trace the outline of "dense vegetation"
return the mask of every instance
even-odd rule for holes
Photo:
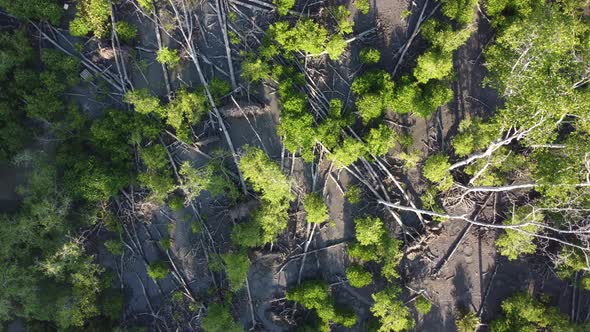
[[[534,262],[572,288],[572,318],[552,306],[551,297],[517,293],[501,301],[501,313],[491,321],[485,319],[486,292],[479,309],[453,308],[458,331],[475,331],[486,325],[493,331],[583,331],[580,300],[590,289],[588,210],[590,206],[590,27],[586,1],[490,0],[446,0],[409,4],[400,19],[408,24],[407,38],[391,59],[388,48],[373,40],[383,32],[375,28],[358,31],[380,13],[368,0],[330,3],[289,0],[233,2],[76,0],[68,11],[58,0],[0,0],[0,166],[24,176],[15,191],[15,208],[0,211],[0,325],[19,320],[29,331],[135,331],[135,324],[159,330],[243,331],[265,329],[259,305],[270,303],[274,323],[293,329],[328,331],[336,329],[401,332],[424,328],[422,322],[442,303],[424,286],[413,289],[426,275],[408,275],[421,258],[435,279],[470,229],[466,226],[445,256],[433,260],[429,247],[450,223],[463,223],[492,234],[498,254],[513,262],[535,254]],[[495,92],[501,101],[476,114],[465,110],[461,67],[465,66],[458,52],[471,38],[482,38],[479,29],[489,29],[491,38],[469,64],[483,63],[484,86]],[[246,102],[269,101],[276,109],[242,107]],[[413,137],[417,123],[425,123],[427,137]],[[323,261],[339,249],[338,261]],[[457,122],[446,129],[449,112]],[[133,311],[145,302],[145,313]],[[280,144],[267,144],[276,135]],[[344,300],[366,296],[365,301]]]

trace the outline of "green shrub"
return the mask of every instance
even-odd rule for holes
[[[375,317],[379,318],[381,325],[378,331],[395,331],[393,332],[412,330],[415,324],[415,322],[409,310],[399,298],[401,290],[396,284],[390,287],[372,295],[374,303],[370,310]]]
[[[134,40],[137,36],[137,31],[138,33],[137,27],[136,27],[130,23],[125,21],[118,21],[120,22],[116,22],[116,30],[118,38],[123,42],[128,43]]]
[[[92,27],[89,22],[85,19],[81,17],[75,17],[69,24],[69,30],[71,35],[77,37],[83,37],[87,36],[91,31],[92,33]]]
[[[322,198],[322,197],[315,193],[310,193],[305,197],[303,205],[306,212],[306,221],[310,223],[316,223],[318,224],[324,222],[329,218],[328,211],[327,207]]]
[[[362,193],[363,195],[362,189],[360,185],[352,185],[347,188],[346,187],[346,191],[344,195],[348,202],[352,204],[357,204],[361,202],[362,198]]]
[[[544,303],[537,300],[527,293],[518,293],[502,301],[502,309],[503,315],[493,320],[490,325],[492,332],[529,331],[560,331],[567,332],[582,331],[584,327],[574,325],[569,322],[569,318],[556,307],[549,307]],[[480,322],[473,319],[478,323]]]
[[[118,256],[122,254],[124,249],[122,243],[120,239],[114,239],[112,240],[106,240],[104,244],[107,250],[112,254],[116,256]]]
[[[172,211],[178,212],[184,208],[184,198],[176,195],[169,199],[168,204]]]
[[[335,305],[334,300],[330,294],[329,286],[323,281],[312,280],[303,282],[299,285],[288,290],[286,296],[287,300],[299,303],[308,310],[315,310],[321,322],[321,331],[328,329],[330,322],[344,326],[349,328],[355,325],[357,321],[357,316],[352,310],[340,308]]]
[[[170,272],[168,267],[166,263],[165,262],[160,260],[161,261],[156,261],[148,265],[147,269],[147,273],[152,279],[157,280],[164,279],[169,273]]]
[[[158,50],[156,59],[159,63],[164,64],[168,66],[174,67],[175,66],[180,62],[180,58],[178,55],[178,51],[174,49],[170,49],[167,47],[163,47],[159,50]]]
[[[346,167],[350,166],[360,158],[365,157],[366,153],[366,149],[363,143],[351,137],[346,137],[340,146],[337,146],[334,150],[332,154],[328,156],[329,159],[335,162],[335,166],[339,168]]]
[[[386,155],[390,149],[392,149],[395,145],[397,136],[395,132],[390,128],[387,125],[381,124],[376,128],[371,128],[368,134],[364,139],[367,145],[367,150],[373,155],[379,157]]]
[[[418,312],[423,315],[429,313],[432,307],[432,302],[422,295],[421,295],[416,298],[415,302],[415,306]]]
[[[459,315],[455,322],[457,327],[458,332],[476,332],[480,325],[480,321],[478,316],[472,311],[467,312]]]
[[[370,9],[369,0],[355,0],[354,4],[359,11],[360,12],[365,15],[368,14]]]
[[[243,332],[244,330],[234,319],[231,315],[230,310],[228,306],[221,304],[216,303],[208,305],[207,316],[202,319],[201,327],[207,332]]]
[[[269,158],[265,152],[258,148],[245,146],[245,151],[240,159],[239,165],[244,177],[252,186],[254,190],[261,193],[262,206],[252,214],[252,219],[262,231],[262,243],[267,243],[273,240],[281,232],[286,228],[288,219],[288,210],[290,206],[290,201],[295,197],[291,192],[290,183],[277,164]]]
[[[356,288],[361,288],[366,286],[372,283],[372,276],[370,272],[366,271],[364,267],[357,264],[349,266],[346,270],[346,276],[348,280],[350,285]]]
[[[159,241],[160,246],[165,250],[170,250],[172,247],[172,243],[170,238],[166,237],[165,238],[161,238]]]
[[[531,254],[535,252],[537,248],[536,244],[533,242],[535,238],[534,234],[540,230],[540,226],[532,224],[514,229],[505,229],[505,232],[500,235],[496,241],[496,245],[499,250],[501,255],[508,257],[509,260],[514,260],[523,254]],[[516,225],[528,222],[535,223],[542,223],[544,215],[540,212],[532,213],[531,207],[521,207],[516,209],[514,214],[510,216],[504,221],[504,225]]]
[[[293,8],[296,2],[296,0],[273,0],[273,2],[277,7],[277,11],[280,16],[284,16],[287,15],[289,11]]]
[[[225,270],[230,286],[231,290],[235,292],[243,288],[250,268],[251,263],[246,253],[244,252],[240,252],[236,253],[230,253],[222,254],[221,257],[225,265]]]
[[[361,49],[359,56],[361,63],[369,65],[376,64],[380,61],[381,57],[381,55],[380,51],[374,48],[368,47]]]
[[[449,168],[450,168],[449,157],[441,153],[430,156],[425,162],[422,173],[425,178],[436,184],[440,190],[445,191],[451,188],[453,184],[453,179],[450,173]]]
[[[356,106],[360,116],[364,124],[382,115],[387,110],[392,109],[392,104],[394,93],[394,84],[389,73],[382,70],[374,70],[357,77],[352,84],[351,89],[356,97]]]
[[[262,229],[259,224],[254,221],[249,221],[241,223],[235,225],[232,230],[231,235],[232,242],[233,244],[245,247],[256,247],[263,244],[262,239]]]
[[[418,82],[422,83],[426,83],[431,80],[441,80],[447,77],[451,74],[453,68],[452,53],[448,53],[437,50],[429,50],[418,57],[416,66],[413,73]]]
[[[248,53],[241,66],[241,77],[245,80],[251,82],[255,82],[264,81],[270,78],[271,69],[269,64],[265,61],[260,58],[256,57],[253,53]]]

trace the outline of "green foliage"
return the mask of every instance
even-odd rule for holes
[[[514,260],[523,254],[531,254],[535,252],[537,247],[533,242],[536,232],[540,230],[540,226],[534,224],[534,223],[538,224],[542,222],[543,218],[543,214],[540,212],[534,212],[531,208],[525,207],[521,207],[516,210],[513,215],[504,221],[504,225],[512,226],[516,225],[529,224],[513,229],[506,229],[504,233],[500,235],[496,241],[496,245],[499,250],[501,255],[508,257],[509,260]]]
[[[159,241],[160,246],[165,250],[170,250],[172,247],[172,242],[170,238],[166,237],[162,238]]]
[[[491,322],[490,326],[492,332],[527,331],[534,331],[541,330],[571,332],[575,331],[576,327],[570,323],[567,316],[559,311],[557,307],[549,307],[533,298],[531,295],[524,293],[517,293],[502,302],[502,307],[503,315]]]
[[[172,211],[178,212],[184,208],[184,201],[185,201],[182,197],[178,196],[173,196],[173,197],[169,199],[168,204]]]
[[[355,0],[355,2],[354,3],[358,11],[365,15],[368,14],[370,9],[369,0]]]
[[[111,13],[111,8],[108,0],[78,0],[76,6],[77,10],[75,19],[70,23],[70,33],[75,36],[82,37],[93,31],[94,36],[98,38],[102,38],[106,36],[109,31],[109,20]]]
[[[151,263],[150,263],[147,268],[147,273],[152,279],[156,280],[165,279],[170,272],[170,271],[167,265],[164,261],[156,261]]]
[[[328,211],[327,207],[323,200],[321,196],[315,193],[311,193],[305,196],[303,205],[306,212],[306,221],[310,223],[315,223],[319,224],[325,222],[329,218]]]
[[[345,50],[347,46],[347,44],[343,36],[338,34],[339,35],[335,35],[331,36],[325,46],[325,51],[331,59],[338,59],[342,54]]]
[[[290,183],[277,164],[273,161],[260,148],[246,146],[245,151],[240,159],[239,166],[245,179],[252,184],[253,189],[261,193],[262,206],[253,214],[252,219],[262,228],[262,243],[267,243],[273,240],[281,232],[287,227],[289,203],[294,197],[290,190]]]
[[[380,51],[374,48],[370,47],[366,47],[360,50],[359,56],[361,63],[369,65],[376,64],[380,61],[381,57],[381,55]]]
[[[118,256],[122,254],[124,249],[123,250],[123,245],[120,239],[115,239],[111,240],[107,240],[104,244],[108,251],[112,254],[116,256]]]
[[[556,273],[561,279],[570,278],[574,276],[576,272],[580,272],[584,271],[587,267],[586,260],[583,252],[576,248],[566,247],[564,246],[561,250],[558,256],[556,263],[557,269]]]
[[[347,44],[341,35],[335,35],[329,36],[327,30],[318,23],[308,18],[303,18],[298,20],[294,26],[290,26],[288,22],[284,21],[277,22],[268,29],[268,35],[272,38],[288,53],[299,51],[314,56],[320,56],[324,51],[333,59],[339,58]]]
[[[382,221],[376,217],[367,216],[355,219],[356,241],[349,245],[348,253],[351,258],[359,260],[363,262],[373,261],[378,263],[383,262],[382,273],[383,277],[391,281],[400,276],[396,270],[403,256],[401,248],[402,242],[389,236]]]
[[[452,57],[452,52],[456,50],[468,40],[473,30],[473,26],[458,30],[454,30],[450,24],[443,23],[437,20],[428,20],[422,27],[421,32],[423,37],[435,48],[439,50],[444,54],[446,54],[450,57]]]
[[[190,162],[186,161],[182,164],[179,170],[179,174],[182,178],[183,182],[179,187],[184,193],[187,201],[192,201],[198,197],[204,191],[208,191],[212,197],[218,197],[224,195],[234,202],[241,195],[223,165],[222,159],[213,159],[205,166],[199,169],[192,167]]]
[[[362,199],[362,193],[363,195],[362,188],[358,185],[351,185],[346,189],[345,196],[349,203],[354,204],[359,204]]]
[[[459,133],[453,138],[452,143],[456,155],[461,156],[466,156],[475,151],[481,150],[487,147],[496,137],[499,130],[498,126],[494,122],[488,121],[482,121],[480,118],[467,118],[462,120],[459,126]]]
[[[162,64],[164,64],[171,67],[175,67],[180,62],[180,58],[178,55],[178,51],[174,49],[170,49],[167,47],[162,47],[157,53],[156,61],[157,61]]]
[[[280,16],[284,16],[287,15],[289,11],[293,8],[296,2],[296,0],[273,0],[273,2],[277,7],[277,11]]]
[[[223,261],[225,266],[225,270],[230,286],[231,290],[235,292],[243,288],[247,278],[248,272],[250,268],[251,263],[246,253],[244,252],[239,252],[237,253],[230,253],[222,254],[221,257]]]
[[[340,146],[338,146],[333,150],[332,154],[328,156],[329,159],[335,162],[335,166],[339,168],[346,167],[350,166],[360,158],[366,156],[366,148],[363,143],[351,137],[346,137]]]
[[[271,69],[269,64],[261,59],[256,57],[253,53],[248,53],[241,65],[241,77],[245,80],[250,82],[254,82],[265,81],[270,78]]]
[[[329,286],[324,281],[310,280],[302,283],[288,290],[286,296],[287,300],[299,303],[308,310],[314,310],[319,318],[322,331],[328,329],[329,331],[329,323],[339,324],[349,328],[355,325],[357,321],[357,316],[352,310],[339,308],[335,305],[333,297],[330,294]]]
[[[436,50],[428,50],[427,52],[419,56],[417,60],[417,65],[414,69],[413,74],[419,83],[426,83],[431,80],[441,80],[447,77],[451,74],[453,67],[452,54],[446,53]]]
[[[359,243],[364,246],[375,245],[380,245],[387,234],[382,221],[379,218],[367,216],[362,218],[357,218],[354,220],[355,224],[356,234],[356,238]]]
[[[203,318],[201,325],[204,331],[209,332],[243,332],[244,330],[233,318],[230,312],[230,308],[226,305],[216,303],[208,305],[207,316]]]
[[[395,132],[390,128],[386,125],[382,124],[378,126],[380,127],[370,129],[369,134],[364,138],[367,144],[367,148],[368,152],[375,156],[380,157],[386,155],[390,149],[392,149],[395,145],[397,136]]]
[[[378,71],[370,71],[356,78],[353,82],[351,88],[357,99],[356,104],[359,114],[364,124],[366,124],[371,120],[381,116],[384,112],[393,108],[392,104],[394,85],[389,73],[380,70]]]
[[[456,320],[456,324],[458,332],[476,332],[479,326],[480,326],[480,322],[479,318],[475,312],[471,311],[467,311],[467,312],[459,315]]]
[[[233,243],[240,246],[247,247],[256,247],[262,244],[262,228],[260,224],[256,220],[252,220],[247,222],[236,224],[232,229],[231,238]]]
[[[372,283],[372,277],[371,273],[365,270],[363,266],[356,264],[354,264],[346,268],[346,276],[348,280],[350,285],[356,288],[361,288],[366,286]]]
[[[430,312],[430,311],[432,307],[432,302],[422,295],[419,295],[414,302],[416,309],[420,314],[425,315]]]
[[[135,111],[141,114],[148,114],[155,113],[159,114],[162,113],[160,103],[158,98],[150,95],[149,91],[146,89],[135,89],[137,90],[128,91],[124,97],[124,101],[131,104],[135,107]]]
[[[336,21],[337,21],[338,31],[341,34],[349,34],[353,32],[354,21],[351,21],[350,18],[351,13],[344,5],[340,5],[332,8],[331,13]]]
[[[396,285],[392,285],[392,286],[372,295],[374,303],[370,310],[375,317],[379,318],[381,325],[378,330],[379,332],[400,331],[410,330],[414,327],[415,323],[408,308],[404,304],[401,300],[398,299],[401,292],[401,289]]]
[[[442,10],[443,14],[449,18],[454,20],[460,25],[466,25],[472,23],[476,15],[475,8],[478,2],[477,0],[442,0]]]
[[[63,10],[60,2],[56,0],[0,0],[0,7],[1,7],[11,14],[22,20],[30,19],[35,21],[42,20],[46,20],[55,25],[59,25]]]
[[[150,15],[153,10],[153,0],[137,0],[138,3],[140,7],[146,11]]]
[[[445,191],[450,189],[453,183],[453,179],[450,173],[449,168],[451,166],[449,162],[449,157],[441,153],[430,156],[425,162],[422,173],[425,178],[436,184],[440,191]]]
[[[169,162],[165,148],[159,144],[151,147],[142,149],[140,153],[143,162],[147,169],[146,172],[140,173],[138,177],[140,184],[151,191],[151,197],[155,202],[162,203],[170,192],[171,193],[175,188],[174,182],[172,178],[172,174],[168,167]]]
[[[137,36],[137,31],[138,33],[137,27],[126,21],[118,21],[120,22],[116,22],[116,30],[118,38],[123,42],[128,43],[132,42]]]

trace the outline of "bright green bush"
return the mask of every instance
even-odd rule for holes
[[[273,0],[273,2],[277,7],[277,12],[278,12],[280,16],[284,16],[288,14],[288,13],[294,6],[296,2],[296,0]]]
[[[167,47],[163,47],[159,50],[158,50],[156,59],[159,63],[164,64],[171,67],[175,67],[180,62],[180,58],[178,54],[178,51],[174,49],[170,49]]]
[[[117,35],[120,41],[127,43],[132,42],[137,36],[137,31],[138,33],[137,27],[126,21],[118,21],[120,22],[116,22],[116,29]]]
[[[251,263],[246,253],[244,252],[238,252],[236,253],[230,253],[222,254],[221,257],[223,261],[225,266],[225,270],[230,286],[231,290],[235,292],[243,288],[247,278]]]
[[[354,3],[359,12],[360,12],[365,15],[369,13],[370,6],[369,4],[369,0],[355,0],[355,2]]]
[[[156,261],[148,265],[147,269],[147,273],[152,279],[157,280],[164,279],[170,273],[169,269],[167,265],[164,261]]]
[[[207,315],[203,319],[201,325],[204,331],[209,332],[241,332],[245,331],[234,319],[231,315],[229,306],[221,304],[216,303],[208,305]]]
[[[414,76],[419,83],[426,83],[431,80],[441,80],[447,77],[451,74],[453,68],[452,53],[447,53],[437,50],[428,50],[427,52],[419,56],[417,60],[417,64],[413,72]]]
[[[457,318],[455,322],[458,332],[476,332],[480,325],[480,321],[478,316],[472,311],[468,311],[468,312],[460,314]]]
[[[349,203],[354,204],[359,204],[362,199],[362,193],[363,195],[362,188],[358,185],[350,185],[346,190],[345,194],[344,194]]]
[[[432,302],[422,295],[421,295],[417,297],[415,301],[415,305],[416,309],[420,314],[425,315],[430,312],[430,311],[432,307]]]
[[[333,150],[332,154],[328,156],[329,159],[335,162],[335,166],[339,168],[346,167],[350,166],[360,158],[366,156],[366,148],[364,144],[355,139],[351,137],[346,137],[340,146],[338,146]]]
[[[311,193],[305,196],[303,205],[306,212],[306,221],[310,223],[314,223],[319,224],[325,222],[329,218],[328,209],[321,196],[315,193]]]
[[[386,155],[390,149],[392,149],[395,145],[397,136],[395,132],[390,128],[387,125],[381,124],[376,128],[371,128],[368,134],[364,139],[367,145],[367,150],[373,155],[379,157]]]
[[[251,82],[255,82],[264,81],[270,78],[271,69],[269,64],[261,59],[262,58],[257,58],[253,53],[249,53],[244,60],[241,65],[241,77],[245,80]]]
[[[359,56],[361,63],[369,65],[376,64],[380,61],[381,57],[381,55],[380,51],[374,48],[368,47],[364,47],[360,52]]]
[[[422,173],[425,178],[436,184],[440,190],[445,191],[451,188],[453,183],[453,179],[450,173],[449,168],[451,166],[449,162],[449,157],[441,153],[430,156],[425,162]]]
[[[536,300],[530,295],[526,293],[517,293],[502,302],[502,309],[503,315],[493,320],[490,325],[492,332],[529,331],[536,331],[540,330],[555,331],[572,332],[576,331],[580,328],[570,323],[567,316],[559,311],[559,308],[553,307],[549,307],[544,303]]]
[[[245,151],[240,159],[239,166],[245,179],[251,184],[254,190],[261,193],[262,206],[252,214],[252,220],[262,228],[262,243],[267,243],[273,240],[281,232],[287,227],[289,203],[295,197],[291,192],[289,181],[281,171],[279,166],[266,155],[266,153],[259,148],[246,146]]]
[[[372,283],[372,276],[370,272],[366,271],[362,265],[354,264],[346,268],[346,276],[348,280],[350,285],[356,288],[361,288],[367,286]]]
[[[352,310],[340,308],[335,305],[334,300],[330,294],[329,286],[324,281],[314,280],[302,282],[302,283],[288,290],[286,296],[287,300],[299,303],[308,310],[315,310],[320,320],[320,331],[329,331],[329,323],[339,324],[349,328],[355,325],[358,319],[356,315]]]
[[[394,94],[394,84],[389,73],[381,70],[376,71],[370,71],[356,78],[352,84],[351,89],[357,99],[356,104],[359,114],[364,124],[382,115],[387,110],[392,109],[392,101]]]
[[[372,295],[374,303],[370,310],[375,317],[379,318],[381,325],[378,331],[381,332],[387,332],[392,331],[396,332],[401,331],[405,331],[413,329],[415,322],[409,310],[399,298],[401,290],[396,284],[386,289]]]
[[[540,226],[534,225],[528,225],[514,229],[505,229],[505,232],[500,235],[496,241],[496,245],[499,250],[501,255],[508,257],[509,260],[514,260],[523,254],[531,254],[535,252],[537,248],[536,244],[533,242],[535,238],[535,234],[540,230]],[[543,219],[543,214],[539,212],[532,213],[531,208],[526,207],[522,207],[517,209],[513,215],[504,221],[504,225],[516,225],[529,222],[536,223],[541,223]]]

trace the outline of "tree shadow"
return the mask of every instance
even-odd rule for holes
[[[471,292],[472,284],[463,265],[464,264],[458,264],[455,270],[455,274],[452,280],[453,285],[453,289],[451,294],[455,301],[454,305],[456,309],[463,310],[469,310],[474,309]]]

